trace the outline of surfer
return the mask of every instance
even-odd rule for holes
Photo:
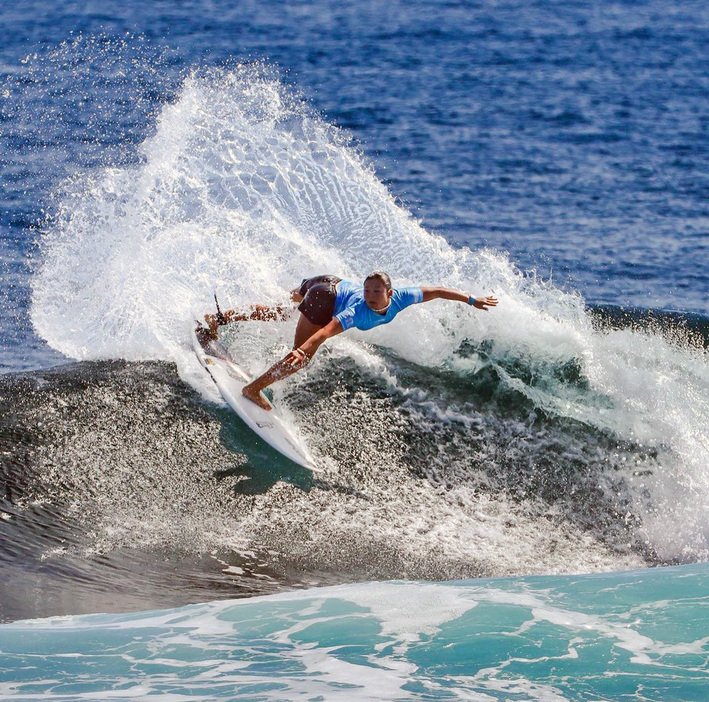
[[[397,314],[410,305],[440,299],[463,302],[485,311],[499,303],[495,297],[474,297],[456,290],[442,287],[413,287],[393,288],[389,274],[376,271],[366,278],[362,286],[331,275],[322,275],[303,280],[299,287],[291,292],[291,299],[298,304],[300,315],[295,334],[293,349],[262,375],[243,388],[242,394],[265,410],[272,409],[260,392],[271,384],[292,374],[306,366],[323,342],[353,327],[364,331],[392,321]],[[216,337],[217,326],[231,321],[256,320],[265,321],[283,319],[289,311],[283,307],[269,307],[257,305],[248,313],[233,311],[204,316],[211,334]]]

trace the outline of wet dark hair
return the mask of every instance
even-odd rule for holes
[[[390,277],[386,272],[376,271],[367,276],[364,281],[364,284],[371,280],[378,280],[384,284],[387,290],[392,290],[392,283]]]

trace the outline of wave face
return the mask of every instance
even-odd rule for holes
[[[63,185],[56,217],[42,234],[42,263],[33,280],[32,321],[50,347],[81,362],[69,369],[3,378],[5,456],[9,456],[6,530],[23,521],[38,525],[50,520],[50,546],[43,535],[17,563],[42,571],[73,554],[77,568],[94,567],[104,592],[111,570],[145,570],[125,561],[154,562],[153,553],[212,562],[204,578],[188,567],[179,577],[219,596],[221,587],[253,588],[383,577],[445,578],[598,570],[704,560],[709,557],[705,506],[709,497],[709,375],[705,350],[706,320],[698,319],[698,333],[673,317],[616,323],[586,310],[583,299],[516,269],[503,252],[455,248],[427,230],[397,203],[356,148],[274,77],[264,65],[194,72],[162,111],[135,164],[90,170]],[[210,310],[215,289],[225,307],[278,303],[306,276],[329,271],[354,280],[384,267],[398,284],[443,285],[500,297],[500,308],[484,314],[458,304],[435,302],[405,311],[394,323],[364,335],[350,332],[333,340],[304,373],[276,387],[276,395],[293,427],[301,432],[329,472],[320,483],[295,472],[251,437],[232,415],[198,400],[220,400],[191,351],[188,332],[193,319]],[[259,372],[290,347],[295,320],[283,324],[234,324],[223,339],[248,371]],[[152,564],[145,572],[164,573],[167,568]]]
[[[202,604],[169,611],[48,619],[0,626],[3,663],[18,670],[17,678],[0,682],[3,699],[59,699],[146,700],[155,695],[204,700],[236,699],[419,700],[601,700],[654,700],[661,699],[704,700],[706,693],[706,598],[709,570],[705,565],[574,578],[548,577],[509,581],[494,580],[448,584],[374,583],[326,588],[241,601]],[[28,666],[28,660],[41,662],[41,667]]]

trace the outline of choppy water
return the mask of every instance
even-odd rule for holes
[[[132,615],[100,615],[37,620],[0,627],[0,644],[6,661],[20,670],[15,680],[0,685],[2,699],[150,699],[156,695],[177,699],[463,700],[685,700],[705,700],[707,691],[706,606],[707,567],[702,566],[569,578],[546,577],[507,581],[483,580],[446,584],[390,582],[322,588],[238,602],[213,603]]]
[[[353,695],[368,700],[431,696],[477,699],[704,699],[707,643],[703,632],[709,501],[709,298],[706,216],[707,9],[698,3],[671,8],[653,2],[602,6],[580,3],[257,5],[196,2],[185,6],[41,3],[0,10],[10,31],[2,41],[2,266],[0,568],[0,616],[5,621],[62,614],[151,610],[235,597],[267,596],[254,602],[198,605],[169,614],[127,615],[0,627],[5,697],[62,697],[146,696],[153,690],[218,698],[226,685],[247,699]],[[500,297],[500,307],[486,314],[444,302],[415,307],[386,328],[334,338],[306,372],[276,387],[276,399],[326,471],[315,479],[259,443],[225,408],[189,348],[189,321],[210,309],[215,289],[226,307],[282,301],[302,277],[327,271],[357,280],[376,268],[388,269],[397,284],[444,285]],[[289,349],[295,319],[281,324],[234,324],[223,337],[248,369],[257,372]],[[154,670],[141,685],[109,656],[101,682],[81,687],[87,651],[65,649],[87,626],[100,643]],[[184,674],[173,622],[185,622],[185,656],[205,655],[182,688],[132,643],[136,637],[180,678]],[[222,623],[204,635],[235,635],[228,665],[201,638],[203,617]],[[392,628],[397,602],[440,613],[432,621]],[[56,677],[19,679],[19,656],[36,656],[40,675],[58,665]],[[681,565],[620,575],[561,575]],[[336,585],[335,589],[273,596],[278,590]],[[268,634],[254,633],[247,621],[264,615]],[[393,579],[402,584],[339,585]],[[307,646],[290,635],[308,629]]]

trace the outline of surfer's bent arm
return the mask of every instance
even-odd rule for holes
[[[466,293],[452,289],[443,287],[421,287],[423,294],[423,298],[422,302],[426,302],[438,299],[444,299],[454,301],[464,302],[479,309],[487,310],[487,308],[496,306],[498,302],[496,298],[488,296],[478,297],[472,296]]]
[[[298,365],[307,363],[326,340],[335,336],[343,332],[344,330],[339,320],[334,317],[326,326],[321,328],[306,340],[300,347],[293,349],[290,353],[284,360],[294,365]]]

